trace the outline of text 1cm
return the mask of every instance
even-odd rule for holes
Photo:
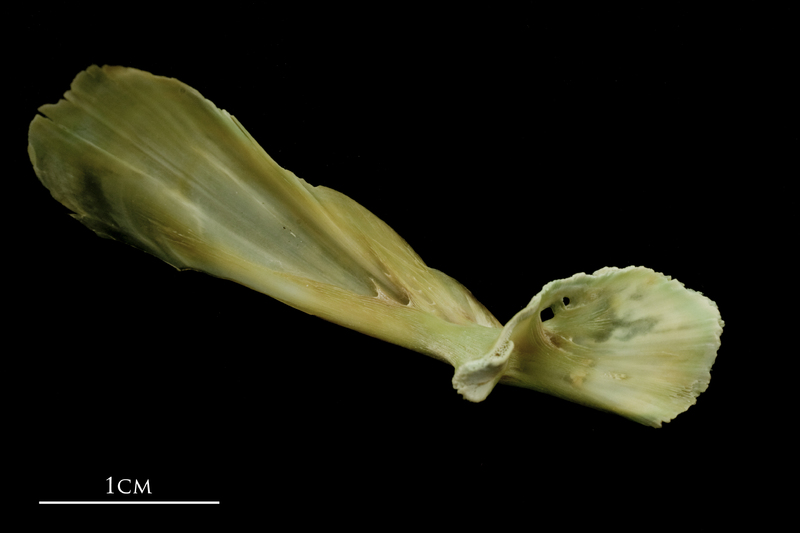
[[[117,482],[118,492],[124,494],[142,494],[151,494],[149,483],[149,479],[145,481],[144,485],[141,485],[138,480],[133,480],[133,491],[129,490],[125,490],[125,488],[131,489],[131,479],[122,479]],[[107,479],[108,483],[108,490],[107,494],[114,494],[113,487],[112,476]],[[126,487],[122,486],[125,482]]]

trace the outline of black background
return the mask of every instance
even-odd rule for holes
[[[769,468],[753,455],[753,444],[782,439],[764,418],[775,395],[760,341],[778,342],[770,326],[769,288],[761,301],[751,298],[787,257],[796,218],[787,201],[797,176],[797,88],[786,21],[794,13],[702,13],[686,11],[533,10],[507,13],[308,12],[303,18],[284,17],[248,3],[173,14],[154,6],[139,9],[85,10],[66,7],[30,8],[19,24],[27,37],[13,82],[24,91],[15,114],[10,198],[10,291],[23,296],[12,311],[10,338],[20,338],[12,355],[30,366],[22,398],[33,409],[28,433],[37,500],[145,499],[139,495],[107,495],[107,478],[149,480],[153,500],[220,500],[223,506],[270,508],[282,500],[316,502],[413,486],[472,497],[508,491],[502,480],[515,479],[538,507],[579,492],[664,511],[711,490],[730,490]],[[340,190],[369,209],[402,235],[428,264],[460,280],[504,323],[549,281],[609,266],[642,265],[670,275],[717,302],[726,324],[710,387],[688,411],[659,430],[526,390],[499,385],[483,404],[466,403],[451,387],[452,367],[309,316],[236,284],[171,267],[124,244],[100,239],[67,215],[37,180],[24,152],[26,127],[39,105],[57,102],[77,73],[92,64],[119,64],[179,79],[236,116],[274,159],[310,183]]]

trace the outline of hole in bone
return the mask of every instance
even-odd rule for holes
[[[540,313],[540,317],[542,322],[546,321],[554,317],[554,313],[550,307],[543,309]]]
[[[563,296],[562,301],[565,306],[568,306],[570,302],[570,299],[568,297],[564,297]]]

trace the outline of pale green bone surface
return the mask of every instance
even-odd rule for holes
[[[507,324],[492,350],[481,359],[468,362],[456,370],[454,384],[462,394],[475,401],[483,400],[497,381],[530,388],[593,407],[618,413],[641,423],[658,427],[695,403],[697,396],[708,388],[711,370],[718,349],[723,325],[716,305],[700,293],[687,289],[678,281],[643,267],[629,267],[624,269],[604,268],[591,275],[582,274],[549,283]],[[549,307],[555,317],[542,322],[541,311]]]
[[[498,381],[534,388],[654,425],[685,410],[708,384],[708,373],[719,345],[720,315],[710,300],[673,284],[674,297],[661,300],[660,314],[653,311],[653,293],[664,294],[658,282],[642,286],[641,276],[659,276],[646,269],[626,269],[616,284],[582,275],[551,284],[504,328],[461,284],[437,270],[429,268],[391,228],[350,198],[325,187],[314,187],[276,164],[235,119],[183,83],[130,68],[93,66],[78,75],[59,104],[42,106],[29,129],[29,154],[37,175],[57,200],[76,213],[75,217],[100,235],[124,241],[154,255],[180,269],[194,269],[241,283],[308,313],[443,360],[457,368],[454,384],[466,398],[480,402]],[[566,283],[578,284],[606,307],[582,318],[564,310],[538,330],[536,305],[549,305],[550,292]],[[654,338],[656,330],[681,317],[701,317],[706,329],[685,334],[677,327]],[[644,292],[642,306],[620,303],[624,284],[635,281]],[[678,391],[692,391],[691,402],[678,401],[653,384],[655,375]],[[614,324],[607,339],[596,333],[598,312]],[[658,324],[645,335],[626,323],[655,319]],[[556,349],[542,332],[553,330],[562,341]],[[701,338],[709,345],[706,351],[689,350]],[[607,383],[597,376],[606,374],[627,376]],[[578,306],[582,292],[573,290]],[[495,357],[499,345],[507,351]]]

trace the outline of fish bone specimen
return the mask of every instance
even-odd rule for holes
[[[724,323],[713,301],[664,275],[642,267],[610,268],[549,283],[505,327],[456,280],[427,266],[401,237],[372,213],[343,194],[321,186],[313,186],[276,164],[235,118],[180,81],[129,68],[92,66],[78,75],[59,103],[41,106],[29,129],[29,155],[37,176],[57,200],[74,212],[74,217],[101,236],[124,241],[181,269],[193,269],[240,283],[310,314],[439,359],[455,367],[453,385],[467,400],[483,401],[498,382],[538,390],[656,427],[685,411],[708,386]],[[550,307],[555,317],[543,322],[539,312]]]

